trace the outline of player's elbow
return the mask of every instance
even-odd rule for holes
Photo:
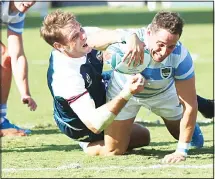
[[[87,125],[87,128],[95,134],[99,134],[103,131],[100,129],[95,128],[93,125],[92,125]]]
[[[188,114],[194,114],[198,112],[198,105],[197,101],[195,101],[187,105],[185,105],[185,112]]]

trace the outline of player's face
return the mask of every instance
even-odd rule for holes
[[[148,45],[150,52],[151,55],[154,61],[158,62],[162,62],[165,58],[171,54],[175,47],[177,42],[180,39],[179,34],[172,34],[166,30],[164,29],[160,29],[160,30],[155,33],[155,32],[148,31]]]
[[[14,7],[20,12],[25,13],[30,7],[34,5],[36,1],[21,1],[17,2],[19,1],[14,1]]]
[[[84,30],[77,21],[76,24],[72,26],[72,30],[71,32],[71,27],[68,34],[66,38],[67,38],[67,45],[64,49],[67,54],[72,57],[77,58],[81,57],[85,55],[91,51],[92,49],[93,48],[89,47],[87,43],[86,44],[87,38],[86,34]]]

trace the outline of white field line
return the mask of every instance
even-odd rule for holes
[[[98,167],[83,167],[79,164],[78,163],[74,163],[72,164],[66,165],[55,168],[6,168],[2,169],[2,172],[11,173],[19,172],[24,171],[52,171],[63,170],[72,169],[91,170],[99,171],[104,170],[126,170],[126,171],[130,170],[134,171],[152,169],[172,168],[177,168],[196,169],[206,169],[213,168],[213,164],[199,165],[172,165],[166,164],[162,165],[160,164],[156,165],[144,166],[116,166]]]

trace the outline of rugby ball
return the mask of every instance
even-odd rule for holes
[[[150,56],[148,51],[146,50],[144,50],[144,62],[143,64],[139,64],[136,66],[134,66],[134,62],[133,61],[129,67],[127,64],[127,63],[129,59],[127,59],[123,62],[122,60],[124,56],[127,51],[127,44],[117,43],[116,43],[107,47],[107,48],[104,54],[104,59],[111,68],[116,71],[121,73],[128,74],[135,74],[140,73],[149,65],[150,61]]]

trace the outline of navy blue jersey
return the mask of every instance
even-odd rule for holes
[[[54,103],[54,118],[57,124],[61,131],[71,138],[75,140],[86,142],[91,142],[101,140],[103,140],[103,133],[99,134],[95,134],[86,127],[77,114],[71,107],[74,104],[80,106],[79,110],[84,113],[87,112],[87,109],[82,109],[79,100],[81,98],[85,95],[89,95],[91,100],[94,102],[95,108],[97,108],[106,103],[106,97],[105,86],[102,80],[102,75],[103,61],[96,59],[100,52],[94,50],[86,56],[79,59],[67,57],[55,49],[51,54],[49,66],[47,76],[49,89],[53,97]]]

